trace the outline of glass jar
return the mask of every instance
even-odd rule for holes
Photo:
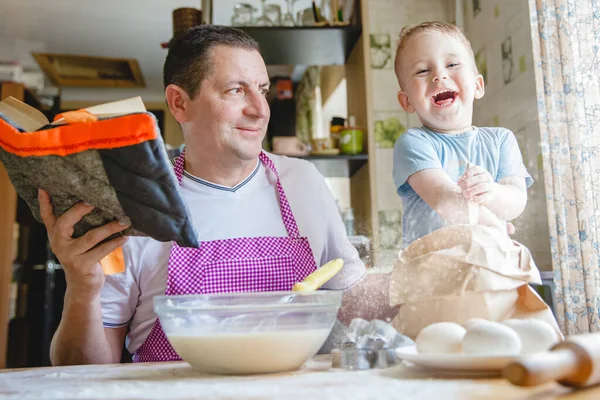
[[[279,5],[275,4],[269,4],[265,6],[265,14],[267,18],[271,21],[274,26],[281,26],[281,8]]]
[[[234,12],[231,21],[232,26],[248,26],[252,25],[253,19],[253,14],[256,10],[251,4],[245,3],[236,3],[234,7]]]

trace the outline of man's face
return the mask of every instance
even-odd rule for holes
[[[266,98],[269,87],[269,79],[264,61],[258,51],[225,46],[216,46],[210,51],[211,64],[207,75],[202,82],[196,98],[192,99],[191,116],[185,140],[190,147],[226,158],[232,157],[241,161],[248,161],[256,158],[262,149],[262,143],[265,136],[270,114],[270,110]]]
[[[457,38],[435,31],[418,34],[408,40],[400,59],[399,79],[403,88],[399,95],[399,100],[402,106],[409,112],[417,112],[421,121],[425,126],[440,132],[451,132],[470,127],[472,122],[473,104],[475,98],[482,98],[484,91],[483,80],[482,76],[476,73],[473,58],[468,51],[465,44]]]

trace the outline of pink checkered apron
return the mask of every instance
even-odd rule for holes
[[[307,237],[300,237],[297,225],[280,181],[278,173],[273,163],[263,151],[258,157],[262,163],[273,171],[276,176],[282,218],[289,237],[265,237],[239,238],[201,242],[199,248],[190,248],[180,247],[174,242],[169,259],[167,284],[165,295],[177,295],[246,292],[289,291],[295,283],[300,281],[317,269]],[[170,344],[157,318],[150,334],[133,356],[133,362],[177,361],[181,360]],[[176,159],[174,170],[180,185],[184,169],[184,153]]]

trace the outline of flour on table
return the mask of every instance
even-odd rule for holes
[[[100,399],[194,399],[198,398],[235,399],[253,398],[268,399],[304,399],[308,398],[329,399],[353,399],[357,400],[379,398],[410,399],[463,399],[466,393],[478,398],[489,398],[491,389],[485,384],[470,380],[459,380],[403,379],[407,369],[401,366],[384,370],[373,370],[362,372],[338,372],[332,371],[312,372],[324,367],[310,362],[299,371],[292,373],[242,377],[207,376],[196,373],[186,363],[166,363],[162,365],[134,365],[110,367],[92,366],[60,368],[64,371],[49,374],[47,369],[18,371],[5,374],[0,382],[0,397],[4,399]]]

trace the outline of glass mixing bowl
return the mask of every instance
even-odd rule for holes
[[[332,328],[342,301],[343,291],[323,290],[309,293],[291,292],[263,292],[173,296],[154,296],[154,308],[166,336],[177,353],[197,371],[214,374],[248,374],[271,373],[296,370],[315,354],[326,340]]]

